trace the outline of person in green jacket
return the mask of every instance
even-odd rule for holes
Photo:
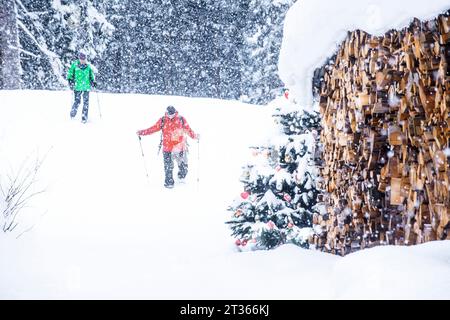
[[[76,116],[78,107],[80,103],[82,94],[83,96],[82,123],[86,123],[88,118],[89,100],[89,92],[91,87],[96,87],[96,83],[94,73],[92,67],[86,60],[86,56],[84,53],[80,52],[78,56],[79,59],[73,62],[68,72],[67,79],[72,90],[74,90],[74,103],[71,110],[70,114],[71,120]]]

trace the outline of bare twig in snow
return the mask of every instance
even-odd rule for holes
[[[17,218],[18,214],[25,208],[26,208],[32,198],[46,191],[44,190],[35,190],[35,187],[38,180],[37,175],[45,159],[46,154],[42,160],[37,159],[30,165],[28,165],[29,156],[21,164],[17,173],[7,174],[6,179],[2,179],[2,175],[0,173],[0,199],[1,227],[4,232],[12,231],[18,226]]]

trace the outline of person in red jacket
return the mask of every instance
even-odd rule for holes
[[[158,120],[154,125],[147,129],[139,130],[135,133],[139,136],[149,135],[162,130],[162,141],[165,177],[165,187],[170,188],[174,186],[173,172],[174,164],[174,160],[176,160],[178,167],[178,177],[181,181],[185,178],[188,172],[187,151],[187,142],[186,133],[193,139],[199,139],[199,135],[195,133],[189,126],[185,118],[178,114],[177,110],[172,106],[168,106],[165,115]]]

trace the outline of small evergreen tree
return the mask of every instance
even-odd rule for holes
[[[228,209],[234,213],[231,220],[227,221],[232,231],[232,236],[236,238],[236,244],[241,247],[246,246],[250,249],[270,249],[285,243],[293,243],[302,247],[309,248],[308,239],[312,232],[312,216],[316,209],[318,191],[315,187],[314,179],[317,174],[313,162],[314,149],[320,128],[319,113],[300,110],[296,106],[294,111],[277,109],[273,115],[281,128],[280,136],[274,138],[266,146],[252,147],[254,159],[245,166],[241,179],[244,185],[244,190]]]

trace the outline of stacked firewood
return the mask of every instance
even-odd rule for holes
[[[450,75],[448,69],[450,50],[450,11],[434,20],[423,22],[415,19],[409,27],[400,31],[392,30],[382,36],[373,36],[360,30],[349,33],[333,58],[316,73],[321,75],[318,89],[323,129],[321,135],[322,154],[320,188],[324,191],[323,198],[327,211],[313,217],[313,223],[322,227],[322,232],[309,240],[322,250],[342,254],[381,244],[416,244],[438,239],[450,239],[450,103]]]

